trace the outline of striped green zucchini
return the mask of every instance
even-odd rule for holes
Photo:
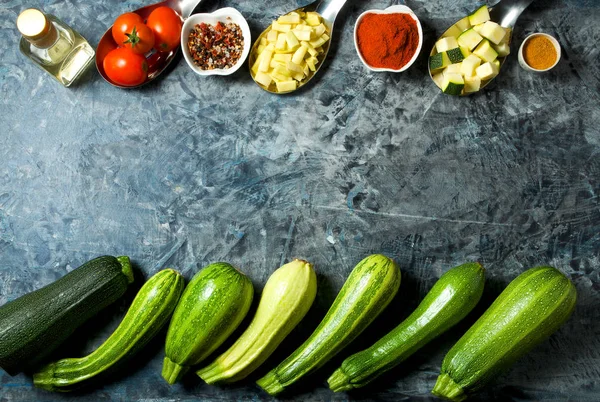
[[[197,273],[186,288],[174,313],[168,329],[162,373],[163,378],[170,384],[174,384],[190,367],[200,363],[228,338],[241,322],[247,313],[251,305],[254,291],[251,281],[243,274],[227,263],[220,262],[211,264]]]
[[[257,311],[250,325],[233,346],[221,355],[211,364],[196,372],[204,381],[210,384],[219,383],[230,383],[243,379],[264,362],[275,350],[282,341],[296,326],[309,310],[315,298],[317,289],[316,276],[311,264],[305,261],[296,259],[276,270],[269,278],[263,290]]]
[[[305,375],[317,369],[339,352],[360,334],[383,310],[397,293],[401,279],[400,270],[393,260],[385,256],[376,254],[366,257],[354,268],[323,320],[312,334],[296,351],[280,364],[257,382],[265,391],[272,395],[278,394]]]
[[[485,279],[485,272],[480,263],[467,263],[454,268],[443,274],[413,313],[399,325],[369,348],[347,358],[328,380],[330,388],[335,392],[344,391],[364,386],[383,373],[399,364],[430,341],[443,333],[463,319],[476,305],[480,299],[483,292]]]
[[[574,309],[576,301],[576,290],[573,284],[564,274],[552,267],[542,266],[527,270],[512,281],[488,309],[453,347],[444,358],[439,376],[432,392],[434,395],[455,401],[462,401],[470,394],[481,388],[511,366],[518,359],[557,330],[568,318]]]
[[[122,362],[136,354],[147,342],[151,340],[169,319],[181,295],[184,285],[183,277],[176,271],[171,269],[165,269],[152,276],[142,287],[136,296],[122,321],[110,337],[92,353],[86,357],[63,359],[48,365],[33,375],[34,386],[51,391],[67,392],[96,380],[98,376],[116,368]]]

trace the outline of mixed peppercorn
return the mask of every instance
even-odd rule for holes
[[[218,22],[214,25],[204,23],[196,24],[189,36],[188,41],[188,48],[195,64],[202,70],[223,69],[230,68],[235,65],[240,58],[244,47],[244,41],[241,27],[237,24],[231,22],[225,23]]]

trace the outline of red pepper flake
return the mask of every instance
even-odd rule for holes
[[[237,24],[230,22],[224,23],[218,22],[214,25],[204,23],[196,24],[189,36],[188,41],[188,48],[195,64],[202,70],[223,69],[227,69],[235,65],[240,58],[244,47],[244,42],[241,27]]]

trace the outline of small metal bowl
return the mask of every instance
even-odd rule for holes
[[[423,41],[423,33],[421,24],[418,18],[409,7],[402,5],[394,5],[382,10],[368,10],[362,13],[357,19],[354,29],[354,43],[357,54],[364,65],[370,70],[376,72],[382,71],[393,72],[402,72],[408,69],[417,59],[422,47]],[[414,55],[413,56],[410,61],[399,69],[379,68],[373,67],[368,64],[363,57],[358,47],[357,30],[361,20],[368,14],[408,14],[414,19],[417,25],[419,38],[419,43]]]
[[[540,73],[548,71],[555,67],[558,63],[561,57],[561,48],[559,42],[555,38],[550,35],[543,33],[535,33],[526,37],[522,43],[519,49],[518,54],[518,60],[521,67],[527,71]],[[536,69],[528,65],[524,57],[524,47],[527,42],[531,39],[538,36],[542,36],[548,39],[553,45],[557,53],[557,59],[553,65],[546,69]]]
[[[210,13],[204,13],[194,14],[187,18],[182,28],[181,41],[181,46],[184,58],[191,69],[196,73],[203,76],[216,75],[230,75],[237,71],[243,64],[249,53],[252,44],[251,35],[248,23],[241,13],[235,9],[230,7],[225,7]],[[196,24],[203,23],[214,25],[218,22],[225,23],[233,22],[241,27],[244,43],[243,51],[237,62],[231,68],[221,69],[203,70],[196,65],[193,58],[190,53],[187,42],[190,35]]]

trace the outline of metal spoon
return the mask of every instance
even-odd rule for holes
[[[335,20],[340,10],[346,2],[346,0],[318,0],[307,5],[294,10],[294,12],[317,12],[323,19],[324,24],[327,28],[331,39]],[[331,40],[330,38],[323,47],[324,52],[321,57],[321,60],[316,67],[316,71],[309,75],[308,78],[298,85],[294,91],[302,87],[308,83],[318,72],[323,64],[329,51]],[[260,40],[267,35],[269,28],[268,28],[256,39],[250,52],[249,63],[250,68],[251,68],[256,59],[256,49],[260,43]],[[257,83],[260,87],[268,92],[275,94],[283,94],[293,92],[293,91],[283,92],[272,91],[264,87]]]
[[[103,67],[103,60],[108,53],[118,47],[112,36],[112,25],[104,34],[100,40],[96,52],[96,66],[98,71],[105,81],[116,87],[125,88],[137,88],[150,82],[159,76],[167,67],[172,62],[180,47],[178,46],[169,52],[156,52],[147,57],[148,67],[149,65],[148,75],[148,79],[143,83],[137,86],[122,86],[112,81],[106,74]],[[146,20],[152,11],[159,7],[164,6],[172,8],[184,20],[190,16],[201,0],[164,0],[164,1],[143,7],[133,11]]]
[[[523,12],[534,0],[502,0],[495,4],[489,11],[491,20],[506,28],[510,28],[509,34],[511,36],[508,40],[509,45],[512,39],[512,34],[518,18]],[[495,77],[481,85],[480,90],[487,86]],[[503,57],[500,61],[500,69],[501,69],[507,57]],[[434,47],[430,53],[430,57],[435,53],[435,44]],[[430,68],[428,67],[430,77],[433,79]],[[474,94],[475,92],[460,95],[463,96]],[[452,28],[453,25],[447,29]]]

